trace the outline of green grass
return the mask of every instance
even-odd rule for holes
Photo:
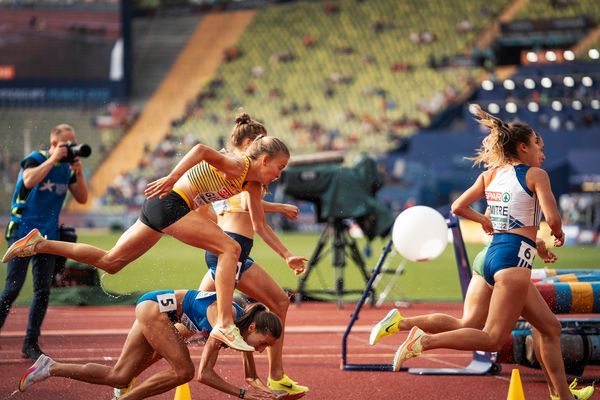
[[[150,251],[117,274],[104,276],[103,282],[106,289],[113,292],[122,293],[160,289],[196,288],[207,269],[204,262],[204,251],[183,244],[169,237],[165,237]],[[448,246],[446,250],[438,259],[425,263],[408,263],[405,272],[397,282],[389,299],[420,301],[428,300],[447,301],[460,301],[460,290],[452,245]],[[253,258],[271,274],[282,287],[297,289],[298,280],[284,262],[258,238],[252,253]],[[559,260],[552,268],[597,268],[600,257],[600,247],[576,246],[557,249]],[[326,255],[311,274],[307,283],[308,290],[313,289],[333,288],[335,272],[330,260],[328,246]],[[317,234],[295,234],[281,234],[282,241],[295,253],[310,258],[318,240]],[[108,250],[118,239],[119,234],[80,234],[80,242],[89,243]],[[359,273],[359,269],[348,259],[344,271],[345,289],[364,289],[364,283]],[[384,243],[379,240],[372,243],[373,257],[365,259],[370,273],[375,266],[381,253]],[[29,274],[26,282],[16,304],[28,304],[32,293],[31,274]],[[471,261],[483,245],[470,244],[466,247]],[[0,287],[4,287],[6,268],[0,270]],[[391,267],[395,268],[400,262],[400,256],[391,258]],[[365,242],[359,241],[357,246],[362,250]],[[542,267],[543,263],[536,259],[535,266]],[[382,289],[387,276],[379,287]]]

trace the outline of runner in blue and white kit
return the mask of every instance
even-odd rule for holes
[[[424,351],[439,348],[448,348],[462,350],[499,351],[520,315],[534,326],[534,334],[540,336],[540,361],[544,366],[552,399],[589,398],[590,392],[582,396],[570,392],[565,373],[560,344],[561,325],[530,280],[531,266],[536,253],[535,240],[542,212],[554,238],[554,246],[563,246],[564,237],[560,215],[552,192],[548,174],[542,169],[534,166],[538,160],[540,148],[540,139],[528,125],[518,122],[507,124],[476,106],[476,113],[480,124],[490,129],[473,161],[486,166],[487,170],[480,175],[474,184],[453,203],[452,210],[455,214],[481,224],[483,230],[494,237],[486,256],[483,273],[487,283],[493,287],[487,318],[483,329],[464,328],[436,334],[427,334],[416,326],[412,328],[406,341],[398,348],[394,360],[394,370],[398,370],[405,360],[418,356]],[[490,218],[476,211],[469,206],[482,198],[487,198],[490,214]]]
[[[105,385],[112,387],[125,387],[137,376],[162,356],[171,368],[160,371],[134,386],[131,390],[121,396],[121,400],[143,399],[168,391],[193,379],[194,367],[184,339],[194,336],[206,340],[199,369],[198,380],[218,390],[237,397],[249,399],[275,399],[276,395],[261,382],[257,375],[252,352],[243,352],[246,381],[250,386],[240,388],[224,380],[215,372],[214,368],[220,349],[226,345],[209,335],[217,318],[216,293],[193,290],[165,290],[146,293],[138,300],[135,311],[136,319],[129,333],[118,361],[112,367],[99,364],[70,364],[57,362],[42,354],[31,368],[27,370],[20,382],[19,389],[24,392],[28,387],[49,377],[64,377],[89,383]],[[259,302],[244,310],[234,303],[231,309],[232,315],[244,339],[259,352],[272,345],[283,333],[280,319]]]

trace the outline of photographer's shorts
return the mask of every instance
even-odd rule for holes
[[[533,261],[537,252],[535,242],[521,235],[510,233],[494,233],[493,239],[486,254],[483,269],[485,281],[492,286],[495,283],[494,276],[498,271],[509,268],[524,268],[531,269]]]
[[[188,214],[191,210],[182,197],[178,194],[172,191],[161,200],[158,196],[148,200],[147,198],[144,202],[139,219],[143,223],[154,230],[162,233],[163,229],[169,226]]]
[[[236,286],[243,274],[247,270],[254,264],[254,260],[249,255],[253,246],[253,239],[231,232],[226,231],[225,233],[233,239],[240,245],[241,249],[240,255],[237,264],[235,280]],[[205,261],[208,267],[212,279],[215,280],[217,270],[218,256],[210,252],[206,251],[205,256]]]

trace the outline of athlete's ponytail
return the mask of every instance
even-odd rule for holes
[[[251,324],[255,322],[256,331],[263,334],[272,336],[273,338],[278,339],[282,333],[282,325],[278,316],[267,309],[265,305],[261,303],[254,303],[246,308],[244,313],[240,318],[235,321],[235,325],[239,328],[242,333],[246,332]]]
[[[467,158],[473,161],[475,165],[483,164],[490,169],[495,168],[510,162],[518,161],[518,155],[517,148],[519,143],[529,144],[533,129],[524,123],[518,122],[507,124],[500,119],[486,112],[478,105],[472,105],[472,109],[478,123],[490,129],[490,133],[483,139],[481,147],[476,152],[476,156]]]
[[[248,113],[243,112],[238,115],[235,120],[236,123],[231,133],[230,139],[227,146],[229,151],[232,151],[241,147],[247,139],[254,140],[261,135],[266,135],[267,131],[264,125],[252,119]]]

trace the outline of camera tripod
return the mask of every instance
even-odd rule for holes
[[[350,236],[348,224],[341,219],[335,219],[333,218],[328,221],[323,230],[319,240],[307,264],[307,271],[299,280],[296,296],[296,302],[300,302],[304,297],[309,297],[311,293],[317,293],[335,295],[337,299],[338,308],[343,308],[343,296],[349,294],[362,294],[365,289],[348,290],[344,289],[344,268],[346,265],[346,257],[348,256],[358,268],[366,284],[369,280],[370,276],[367,271],[367,268],[354,239]],[[331,246],[332,254],[332,263],[335,273],[335,289],[324,289],[306,290],[306,282],[311,274],[316,268],[321,259],[328,244]],[[374,304],[375,293],[373,288],[371,291],[371,303]]]

